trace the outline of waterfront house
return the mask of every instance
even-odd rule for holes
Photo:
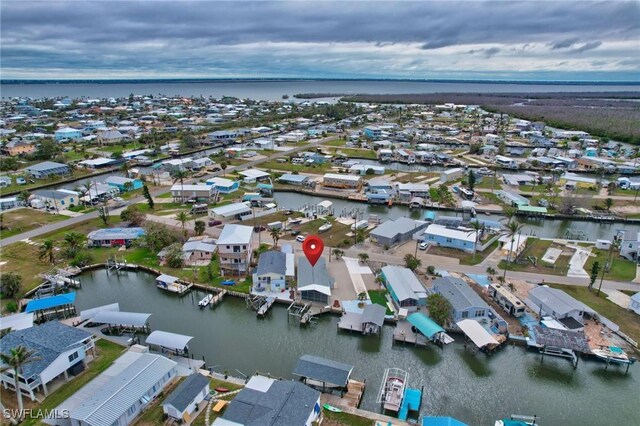
[[[286,283],[286,254],[280,251],[273,250],[262,253],[260,256],[255,274],[253,276],[253,290],[257,292],[267,291],[270,292],[279,292],[285,289]]]
[[[409,164],[413,164],[416,162],[416,158],[413,152],[413,151],[405,149],[400,149],[396,151],[396,159],[400,162]]]
[[[3,211],[18,207],[23,205],[23,201],[17,197],[13,196],[15,197],[10,197],[0,198],[0,211]]]
[[[63,402],[53,412],[58,413],[69,412],[68,418],[55,418],[49,417],[44,420],[47,424],[62,426],[92,426],[101,425],[124,426],[132,424],[138,415],[145,410],[154,399],[164,391],[165,387],[177,378],[177,363],[163,356],[149,353],[147,347],[135,345],[125,353],[115,360],[111,366]]]
[[[326,173],[323,178],[323,186],[326,188],[330,188],[352,190],[360,190],[362,186],[363,182],[363,178],[360,176],[346,175],[331,173]]]
[[[584,326],[584,315],[594,317],[597,313],[588,306],[572,297],[568,294],[561,290],[544,286],[538,286],[530,291],[528,297],[525,302],[535,312],[541,316],[550,316],[561,323],[570,330],[581,330]]]
[[[240,136],[237,131],[229,130],[219,130],[208,134],[209,140],[215,142],[232,143],[236,138]]]
[[[175,202],[184,202],[189,199],[202,200],[208,201],[211,198],[213,186],[206,184],[186,184],[176,183],[171,188],[171,194]]]
[[[428,184],[412,183],[398,183],[397,186],[398,195],[401,201],[409,201],[415,197],[419,197],[425,199],[430,198],[430,188]]]
[[[475,231],[469,228],[461,227],[451,227],[438,224],[431,224],[426,229],[422,240],[430,245],[442,247],[452,248],[465,251],[466,252],[473,253],[475,244]]]
[[[208,167],[214,164],[214,163],[211,159],[207,157],[203,157],[203,158],[194,159],[191,164],[190,169],[194,171],[200,170],[204,168]]]
[[[30,166],[24,169],[33,177],[36,178],[44,178],[49,176],[60,175],[65,175],[70,173],[70,169],[67,165],[59,163],[48,161],[47,161]]]
[[[40,199],[47,207],[54,208],[56,210],[65,209],[79,204],[79,195],[77,192],[69,190],[44,190],[33,191],[34,198]]]
[[[378,150],[377,155],[379,160],[384,162],[387,161],[391,161],[393,158],[393,151],[390,149],[386,148],[382,148]]]
[[[49,393],[48,386],[53,381],[58,383],[70,380],[70,374],[74,376],[83,371],[87,364],[95,355],[93,335],[83,330],[62,324],[56,321],[51,321],[43,324],[19,330],[11,331],[0,339],[0,345],[3,353],[9,354],[10,350],[22,346],[34,352],[39,359],[33,362],[23,365],[19,372],[19,386],[22,393],[29,396],[32,401],[36,401],[36,393],[42,391],[46,397]],[[4,369],[0,374],[0,379],[5,390],[10,389],[15,391],[15,384],[14,373],[12,369],[4,370],[5,365],[1,365]]]
[[[502,174],[502,178],[505,184],[512,186],[535,185],[537,180],[535,176],[527,174]]]
[[[354,164],[349,168],[349,172],[361,175],[371,174],[380,175],[384,175],[385,171],[385,167],[375,165],[363,164]]]
[[[110,145],[119,143],[128,137],[124,135],[117,130],[108,130],[97,133],[97,140],[100,145]]]
[[[421,306],[426,305],[427,291],[423,285],[411,270],[398,266],[387,265],[382,268],[381,278],[390,294],[397,309],[405,308],[409,311],[415,311]]]
[[[71,140],[78,140],[82,138],[82,130],[67,127],[67,128],[58,129],[54,133],[54,137],[56,141]]]
[[[320,402],[321,393],[299,382],[284,380],[278,380],[258,375],[254,375],[240,392],[229,403],[222,416],[215,419],[211,426],[312,426],[319,416],[321,411]]]
[[[166,160],[161,162],[161,167],[166,171],[172,173],[178,171],[184,171],[191,168],[192,166],[193,159],[189,157],[185,158],[177,158]]]
[[[243,275],[247,273],[251,259],[253,231],[252,227],[232,224],[227,224],[224,227],[217,241],[220,265],[221,272],[233,275]]]
[[[20,156],[33,153],[36,149],[35,145],[29,142],[21,141],[11,141],[7,143],[1,148],[3,153],[9,156]]]
[[[499,190],[494,193],[498,196],[498,198],[508,205],[512,207],[516,207],[529,205],[529,200],[526,198],[517,194],[503,190]]]
[[[518,167],[518,163],[515,159],[508,157],[500,155],[496,155],[494,159],[496,164],[500,167],[511,169],[517,169]]]
[[[440,181],[443,182],[451,182],[456,180],[462,177],[464,173],[464,169],[460,168],[452,168],[444,170],[440,174]]]
[[[229,179],[219,177],[215,177],[207,180],[205,184],[211,188],[212,192],[217,191],[218,193],[227,194],[234,192],[238,190],[240,185],[238,181],[234,181]]]
[[[134,190],[139,189],[143,187],[143,182],[138,179],[132,179],[124,177],[118,176],[108,176],[104,181],[107,185],[115,187],[121,192],[125,192],[128,190]]]
[[[630,299],[629,310],[630,310],[640,315],[640,292],[638,292],[631,296]]]
[[[309,184],[310,180],[309,176],[300,175],[288,174],[284,174],[277,180],[281,183],[299,186],[305,186]]]
[[[189,376],[172,392],[167,397],[162,403],[163,412],[170,418],[182,422],[186,422],[191,421],[194,411],[196,411],[198,406],[210,392],[210,387],[209,383],[210,379],[201,374],[196,373]]]
[[[78,166],[79,165],[87,169],[99,169],[112,166],[124,161],[122,160],[118,160],[111,158],[99,157],[97,158],[83,160],[78,162]]]
[[[144,229],[137,227],[131,228],[108,228],[96,230],[91,232],[87,235],[89,247],[105,247],[124,246],[129,247],[133,241],[143,236],[145,232]]]
[[[270,174],[264,171],[253,168],[238,172],[240,175],[244,176],[244,181],[249,183],[250,182],[268,182],[270,179]]]
[[[640,232],[636,233],[631,232],[628,236],[626,232],[621,242],[620,249],[620,255],[626,259],[638,262],[640,265]]]
[[[370,240],[375,243],[381,246],[393,246],[397,244],[403,243],[412,239],[413,235],[422,230],[429,225],[427,222],[415,220],[403,217],[393,220],[389,220],[376,227],[370,234]]]
[[[506,331],[507,324],[466,282],[459,278],[451,277],[440,277],[433,281],[432,292],[439,294],[446,298],[450,303],[452,307],[452,322],[456,323],[465,319],[472,319],[487,325],[493,322],[498,328],[500,332]]]
[[[300,293],[301,300],[305,301],[316,302],[327,305],[331,296],[331,291],[336,280],[330,276],[327,267],[327,263],[325,257],[320,257],[313,267],[305,256],[298,257],[297,272],[297,288]]]
[[[199,266],[206,265],[210,262],[217,249],[216,242],[215,240],[207,236],[197,236],[189,238],[182,246],[183,261],[186,266],[199,265]]]

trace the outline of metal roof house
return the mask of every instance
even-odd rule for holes
[[[410,311],[415,311],[420,306],[426,305],[427,292],[425,288],[412,271],[402,267],[388,265],[382,268],[382,277],[386,287],[389,291],[393,301],[398,309],[404,308]]]
[[[40,388],[46,397],[48,393],[47,384],[56,379],[62,377],[68,381],[70,373],[75,375],[83,370],[85,366],[86,353],[90,352],[94,354],[94,343],[92,334],[76,328],[64,325],[56,321],[51,321],[41,325],[10,332],[0,339],[0,346],[3,353],[7,353],[18,346],[23,346],[30,350],[34,351],[39,359],[33,362],[23,365],[19,374],[20,379],[19,384],[22,393],[29,395],[32,401],[36,401],[36,393]],[[0,380],[5,388],[15,390],[14,374],[12,370],[7,370],[0,373]]]
[[[253,276],[253,291],[258,292],[267,291],[278,292],[284,289],[286,285],[286,261],[287,255],[280,251],[273,250],[262,253],[260,256],[255,274]]]
[[[433,286],[432,291],[445,297],[450,303],[452,307],[452,317],[455,323],[465,319],[472,319],[488,324],[496,321],[499,331],[506,331],[507,324],[466,282],[461,279],[453,277],[441,277],[433,281]]]
[[[300,292],[301,298],[303,300],[327,304],[331,295],[331,290],[335,284],[335,279],[329,275],[326,260],[321,257],[313,267],[305,257],[298,257],[297,280],[297,287]]]
[[[252,247],[253,227],[231,224],[224,225],[224,227],[217,241],[217,243],[221,269],[225,272],[229,272],[233,274],[243,274],[248,272],[249,265],[253,249]]]
[[[395,220],[390,220],[383,223],[374,229],[370,234],[370,240],[375,243],[382,246],[391,246],[411,240],[414,234],[425,228],[429,225],[427,222],[419,221],[403,217],[401,217]]]
[[[302,186],[308,184],[310,178],[307,176],[301,175],[287,174],[283,174],[278,180],[279,182],[287,184],[296,185]]]
[[[424,233],[423,241],[431,245],[435,245],[441,247],[455,248],[456,249],[471,253],[474,251],[475,241],[475,231],[469,228],[444,226],[439,224],[429,224]]]
[[[70,169],[67,165],[59,163],[48,161],[40,163],[30,166],[25,169],[32,177],[37,178],[41,178],[53,175],[65,175],[70,173]]]
[[[584,315],[595,316],[596,312],[588,306],[572,297],[568,294],[561,290],[545,286],[538,286],[530,291],[528,298],[524,301],[531,309],[544,315],[552,317],[557,320],[570,329],[579,329],[583,327]],[[569,320],[570,317],[575,321]]]
[[[210,426],[310,426],[319,416],[321,411],[320,402],[320,392],[309,387],[299,382],[272,379],[260,376],[254,376],[229,404],[223,416],[216,419]]]
[[[210,393],[209,379],[201,374],[193,374],[183,381],[162,403],[163,412],[173,419],[180,420],[187,422],[191,420],[191,416],[196,409],[197,405],[204,400],[205,396]]]
[[[56,412],[68,411],[70,418],[48,418],[44,421],[50,425],[71,426],[125,426],[131,424],[136,417],[146,408],[153,399],[161,393],[167,384],[174,380],[177,374],[177,363],[162,356],[148,353],[148,348],[136,345],[120,357],[106,370],[57,407]]]
[[[132,228],[111,228],[101,229],[90,232],[87,236],[90,246],[95,247],[105,247],[120,246],[124,245],[128,247],[136,239],[144,235],[144,229],[139,227],[134,227]]]

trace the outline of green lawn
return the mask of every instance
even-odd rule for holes
[[[38,210],[25,208],[21,208],[8,211],[0,214],[0,234],[1,238],[6,238],[52,223],[58,222],[69,218],[69,216],[48,213]]]
[[[318,228],[325,223],[324,219],[319,219],[309,222],[297,227],[294,225],[291,229],[297,229],[304,235],[308,235],[317,234],[322,239],[326,246],[339,247],[348,247],[354,244],[354,236],[349,237],[345,234],[351,232],[350,226],[332,220],[332,218],[327,218],[333,225],[331,229],[322,233],[318,233]]]
[[[493,189],[498,190],[502,189],[501,183],[502,185],[501,179],[498,177],[495,178],[495,184],[494,181],[494,177],[492,176],[484,176],[480,182],[476,182],[475,184],[475,188],[486,189]]]
[[[517,263],[512,260],[509,265],[508,270],[515,271],[565,276],[568,271],[568,266],[571,255],[563,254],[558,258],[553,266],[544,264],[541,260],[549,247],[561,249],[566,249],[564,246],[555,244],[550,240],[542,240],[535,238],[529,238],[527,241],[527,247],[523,255],[520,256],[520,260]],[[506,260],[501,260],[498,267],[503,270],[506,268],[507,264]],[[533,265],[527,258],[531,256],[537,258],[537,264]]]
[[[391,311],[387,305],[386,293],[387,295],[388,291],[386,290],[369,290],[368,293],[372,303],[378,304],[385,307],[387,315],[393,315],[393,311]]]
[[[589,306],[603,316],[617,324],[623,332],[631,337],[634,341],[640,341],[640,323],[637,314],[620,307],[606,299],[607,295],[602,292],[597,296],[597,289],[595,285],[593,291],[589,291],[588,287],[578,286],[571,286],[556,284],[548,284],[552,287],[560,289]]]
[[[15,184],[15,177],[20,175],[15,175],[9,174],[9,176],[13,178],[13,184],[0,190],[0,198],[12,194],[19,193],[23,191],[30,191],[39,188],[44,185],[56,183],[60,183],[76,179],[87,176],[94,172],[90,170],[81,169],[77,170],[74,170],[72,175],[68,176],[52,176],[46,179],[33,179],[35,183],[28,183],[32,179],[27,179],[28,184],[20,185]]]
[[[284,163],[280,163],[276,161],[268,161],[261,164],[260,163],[260,167],[269,170],[280,170],[287,173],[291,173],[295,171],[313,174],[323,174],[328,172],[332,170],[333,164],[329,162],[325,162],[324,164],[314,164],[310,165],[300,164],[293,164],[289,162]]]
[[[335,153],[341,153],[351,158],[377,159],[377,154],[375,150],[369,149],[344,148],[343,148],[337,148]]]
[[[498,247],[500,241],[496,240],[482,252],[476,252],[474,257],[473,253],[464,257],[460,259],[460,264],[465,265],[475,265],[479,264]]]
[[[335,140],[331,140],[323,143],[322,145],[337,147],[343,146],[345,145],[347,141],[346,140],[336,139]]]
[[[609,272],[605,273],[604,278],[609,280],[620,281],[632,281],[636,275],[636,263],[623,258],[616,253],[612,254],[612,264]],[[592,266],[596,261],[599,262],[601,269],[605,265],[609,258],[609,252],[606,250],[593,249],[592,252],[597,257],[590,256],[586,262],[584,268],[587,273],[590,273]],[[601,273],[597,276],[600,277]]]
[[[339,413],[332,412],[327,410],[323,410],[323,414],[326,419],[332,422],[331,425],[350,426],[371,426],[375,424],[373,420],[365,418],[351,414],[343,412]]]
[[[99,354],[97,358],[90,363],[87,369],[74,378],[69,382],[48,396],[38,408],[46,410],[52,410],[109,367],[113,362],[117,358],[121,355],[124,349],[123,347],[114,343],[104,340],[97,340],[96,345]],[[34,425],[39,422],[35,419],[26,419],[24,425]]]

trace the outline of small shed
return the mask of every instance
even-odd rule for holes
[[[201,374],[193,374],[185,379],[162,403],[163,412],[171,418],[187,422],[191,421],[193,412],[196,411],[198,404],[203,401],[206,396],[210,391],[209,379]]]

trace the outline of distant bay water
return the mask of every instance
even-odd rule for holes
[[[415,81],[393,80],[212,80],[206,81],[148,80],[119,82],[110,81],[54,82],[9,82],[0,84],[1,97],[28,97],[35,98],[52,97],[91,98],[124,97],[130,94],[141,95],[192,96],[216,97],[229,96],[259,100],[281,100],[284,94],[292,98],[294,94],[307,93],[376,94],[441,93],[455,92],[460,93],[528,93],[561,92],[616,92],[629,91],[640,92],[640,83],[628,83],[605,84],[594,83],[498,82],[468,81]]]

